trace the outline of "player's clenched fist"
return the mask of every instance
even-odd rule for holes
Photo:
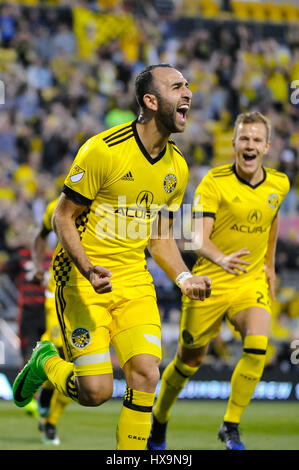
[[[109,270],[104,267],[100,266],[96,265],[98,266],[94,266],[89,270],[88,274],[88,278],[92,286],[97,293],[101,294],[105,293],[113,291],[112,290],[112,286],[110,278],[112,274]]]
[[[183,293],[191,299],[194,300],[200,300],[202,301],[211,296],[211,286],[212,282],[210,278],[206,276],[192,276],[182,282],[180,286]]]

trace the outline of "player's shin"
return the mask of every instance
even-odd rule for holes
[[[262,375],[264,368],[266,351],[268,342],[268,338],[266,336],[258,335],[245,336],[243,348],[243,353],[237,365],[236,366],[231,379],[231,392],[226,413],[223,420],[227,422],[239,423],[242,414],[244,410],[249,403],[256,387]]]
[[[161,423],[166,423],[170,417],[170,409],[176,401],[180,393],[189,379],[191,377],[195,374],[199,367],[191,367],[180,360],[177,355],[176,355],[173,361],[166,368],[162,376],[160,390],[154,411],[155,418]]]
[[[155,393],[142,392],[127,388],[117,427],[117,450],[144,450],[146,447],[148,438],[150,433],[152,408],[155,397]]]

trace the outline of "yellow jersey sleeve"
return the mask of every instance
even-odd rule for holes
[[[64,183],[66,187],[79,194],[85,199],[87,204],[92,202],[107,180],[111,166],[111,161],[109,153],[106,148],[104,152],[102,149],[100,136],[94,136],[83,145],[76,156]]]
[[[193,204],[193,217],[209,216],[215,218],[215,214],[217,213],[221,199],[221,196],[211,172],[209,172],[203,179],[196,189]]]
[[[168,204],[163,210],[166,210],[171,213],[172,212],[177,212],[180,208],[182,204],[186,188],[188,181],[189,171],[187,165],[185,161],[182,162],[180,177],[179,178],[179,183],[172,197],[169,199]],[[174,175],[170,175],[170,179],[173,176],[175,179]]]
[[[271,170],[267,169],[267,172],[273,175],[279,175],[281,180],[281,196],[278,208],[278,211],[283,201],[290,189],[290,181],[287,175],[283,173],[279,172],[275,170]]]
[[[56,206],[58,202],[59,198],[56,198],[56,199],[52,201],[49,203],[48,204],[45,211],[42,223],[43,223],[43,227],[49,232],[50,232],[53,230],[52,223],[52,217]]]

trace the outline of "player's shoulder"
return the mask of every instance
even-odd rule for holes
[[[117,144],[122,142],[133,136],[133,124],[134,120],[129,122],[114,126],[108,129],[103,130],[89,138],[81,147],[81,151],[91,150],[112,147]]]
[[[125,123],[112,127],[102,132],[95,137],[95,141],[99,140],[107,147],[113,147],[122,143],[134,136],[134,128],[133,123],[136,121],[130,121]]]
[[[281,186],[283,185],[288,191],[290,184],[290,182],[288,176],[284,173],[276,169],[266,167],[265,169],[267,176],[267,177],[271,182],[277,182],[278,185]]]
[[[185,158],[182,152],[176,144],[174,140],[172,139],[170,139],[168,140],[169,148],[172,150],[184,160],[185,160]]]
[[[173,156],[176,160],[181,168],[184,169],[188,170],[188,166],[184,155],[183,153],[172,139],[169,139],[168,142],[168,148],[171,153],[172,151]]]
[[[232,175],[234,175],[234,168],[232,164],[227,164],[219,166],[211,169],[207,174],[207,176],[214,178],[226,178]]]
[[[265,170],[267,174],[268,175],[272,178],[281,178],[285,180],[288,180],[288,176],[284,173],[276,169],[268,167],[265,167]]]
[[[188,167],[185,157],[183,153],[179,147],[177,145],[174,140],[170,139],[168,141],[168,148],[173,154],[174,158],[178,161],[180,165],[184,167]]]

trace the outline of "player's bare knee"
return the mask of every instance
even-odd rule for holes
[[[83,390],[85,391],[80,391],[79,398],[79,403],[84,406],[88,406],[93,407],[99,406],[104,403],[110,399],[112,395],[112,391],[102,390]]]
[[[113,391],[113,384],[111,381],[103,380],[86,380],[80,382],[79,389],[79,403],[84,406],[88,406],[92,407],[95,406],[99,406],[110,399],[112,395]]]
[[[178,356],[181,361],[185,364],[191,367],[200,367],[203,361],[206,354],[207,348],[207,346],[206,346],[195,349],[188,349],[184,347],[179,347],[178,352]]]
[[[138,390],[142,390],[150,392],[154,392],[160,378],[159,363],[159,359],[151,361],[133,361],[131,365],[125,369],[126,380],[129,387]]]
[[[150,370],[145,370],[147,369],[137,371],[133,370],[131,373],[130,381],[131,383],[131,387],[135,389],[141,390],[154,391],[156,387],[160,377],[160,373],[158,367],[157,367]]]
[[[155,391],[160,378],[160,372],[159,368],[160,360],[159,358],[150,354],[141,354],[131,358],[124,366],[123,370],[126,377],[127,384],[130,388],[151,393]]]
[[[203,361],[204,357],[205,356],[198,356],[194,357],[191,361],[190,359],[187,364],[188,365],[191,367],[200,367]]]

